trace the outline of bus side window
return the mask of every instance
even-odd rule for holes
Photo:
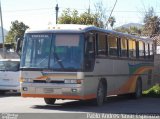
[[[98,40],[98,55],[106,55],[106,38],[105,34],[101,33],[99,33]]]
[[[121,57],[128,57],[128,52],[127,49],[128,51],[127,44],[127,39],[125,38],[121,38]]]
[[[139,58],[144,58],[145,56],[144,49],[145,51],[144,43],[141,41],[139,41]]]
[[[149,48],[150,52],[149,59],[153,60],[153,56],[154,58],[153,53],[153,44],[149,44]]]
[[[85,50],[86,48],[85,53],[85,68],[88,72],[89,71],[93,70],[95,59],[95,40],[94,35],[93,37],[92,35],[88,37],[85,43],[85,48],[86,46]]]
[[[149,44],[147,43],[145,43],[145,58],[148,59],[149,59]]]
[[[136,42],[134,40],[130,39],[129,42],[128,46],[129,44],[129,57],[132,58],[136,58]]]
[[[117,52],[117,37],[109,35],[108,36],[108,41],[109,55],[112,56],[117,56],[118,55]]]

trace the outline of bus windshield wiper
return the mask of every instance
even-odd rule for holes
[[[62,68],[64,69],[64,65],[62,64],[62,60],[60,59],[59,58],[56,52],[52,53],[54,54],[56,60],[61,67]]]

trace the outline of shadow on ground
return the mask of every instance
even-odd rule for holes
[[[62,103],[55,103],[55,105],[35,105],[30,108],[36,109],[55,110],[59,111],[74,112],[78,112],[76,113],[82,112],[86,112],[103,113],[121,114],[123,113],[124,114],[160,114],[160,107],[157,105],[160,105],[160,100],[155,98],[142,97],[142,98],[137,100],[133,99],[129,99],[128,97],[124,96],[118,96],[114,97],[111,97],[107,98],[107,101],[105,101],[104,105],[99,107],[93,105],[91,102],[87,101],[74,101]]]
[[[22,95],[18,92],[5,92],[7,93],[3,93],[1,94],[0,92],[0,98],[7,97],[19,96]]]

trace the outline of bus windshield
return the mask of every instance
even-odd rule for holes
[[[83,35],[77,34],[26,34],[24,42],[24,44],[21,62],[21,68],[38,68],[43,69],[62,70],[78,70],[82,69],[83,63],[83,43],[84,45]]]

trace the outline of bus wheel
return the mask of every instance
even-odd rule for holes
[[[6,92],[7,91],[1,90],[0,91],[0,95],[4,95]]]
[[[142,80],[140,79],[139,78],[136,82],[136,86],[134,96],[135,100],[136,99],[140,98],[142,95]]]
[[[106,90],[105,92],[105,87],[102,81],[100,81],[98,85],[97,92],[97,96],[95,100],[94,99],[95,105],[100,106],[102,105],[105,99],[105,94]]]
[[[51,98],[44,98],[45,103],[50,105],[54,105],[56,100],[57,99]]]

